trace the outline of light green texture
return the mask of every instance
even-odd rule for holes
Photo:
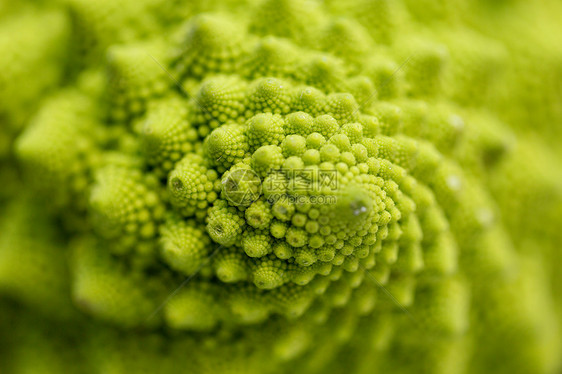
[[[276,374],[287,373],[558,374],[562,368],[562,229],[562,25],[562,5],[559,1],[486,0],[245,0],[65,0],[36,2],[0,0],[0,340],[0,373],[105,373]]]

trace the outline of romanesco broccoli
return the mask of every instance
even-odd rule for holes
[[[0,2],[0,202],[7,207],[0,217],[0,335],[7,343],[0,347],[0,371],[8,373],[368,373],[487,373],[556,374],[562,366],[562,277],[559,268],[562,216],[562,96],[561,4],[557,2],[438,0],[242,0],[75,0]]]

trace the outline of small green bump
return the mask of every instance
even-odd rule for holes
[[[305,165],[301,157],[295,156],[291,156],[286,159],[285,160],[282,166],[282,170],[287,173],[288,171],[290,176],[292,174],[298,173],[303,169]]]
[[[317,253],[318,259],[323,262],[331,262],[334,258],[336,253],[336,249],[332,246],[326,245],[318,249],[316,253]]]
[[[270,222],[273,217],[269,204],[261,200],[259,200],[254,202],[246,209],[245,214],[246,222],[251,226],[257,229],[264,229],[269,227]]]
[[[295,260],[298,265],[306,267],[313,265],[317,260],[317,257],[314,249],[305,247],[306,248],[299,249],[295,254]]]
[[[284,131],[284,120],[280,115],[268,113],[260,113],[249,119],[246,124],[246,134],[251,150],[255,150],[260,147],[266,145],[279,145],[285,136]]]
[[[313,131],[318,133],[322,135],[326,138],[330,138],[332,136],[338,131],[340,127],[336,119],[329,115],[322,115],[315,118],[313,124]]]
[[[245,225],[245,221],[237,210],[233,208],[229,208],[225,202],[221,201],[222,202],[209,209],[207,220],[207,231],[212,240],[224,246],[230,246],[236,243],[239,239]]]
[[[358,120],[359,114],[359,106],[356,101],[352,94],[346,93],[336,93],[328,96],[327,103],[325,111],[336,120],[339,124],[343,124],[353,122]]]
[[[237,247],[233,247],[221,249],[213,259],[213,267],[218,278],[225,283],[232,283],[247,280],[249,276],[249,267],[247,263],[247,258]]]
[[[295,206],[286,199],[283,199],[278,201],[273,205],[272,210],[273,215],[278,219],[282,221],[289,221],[294,213],[295,211]]]
[[[285,235],[287,230],[287,226],[288,225],[283,222],[281,222],[276,220],[271,223],[270,228],[270,232],[272,236],[278,239],[282,239]]]
[[[260,197],[262,190],[262,185],[259,175],[251,168],[245,164],[238,164],[234,166],[222,176],[220,185],[223,193],[229,204],[239,207],[246,207],[250,205]]]
[[[302,136],[298,135],[287,135],[281,144],[281,148],[285,157],[294,156],[301,156],[305,152],[307,147],[307,143],[306,139]]]
[[[271,252],[271,238],[268,232],[264,232],[256,230],[246,230],[242,235],[242,247],[246,254],[251,257],[262,257],[266,255]]]
[[[287,231],[285,238],[286,241],[293,247],[297,248],[302,247],[306,245],[308,240],[308,234],[304,230],[294,227],[290,227]]]
[[[308,148],[319,149],[326,143],[326,138],[321,134],[317,132],[312,132],[314,133],[309,134],[306,139],[306,143]]]
[[[331,137],[328,141],[329,143],[334,145],[342,152],[346,152],[351,150],[351,144],[350,140],[347,135],[343,134],[342,132]],[[332,160],[333,163],[336,160]]]
[[[293,257],[293,249],[289,244],[284,241],[278,241],[280,242],[276,242],[273,246],[273,254],[280,259],[289,259],[289,258]]]
[[[280,286],[285,282],[285,278],[284,271],[279,261],[271,261],[267,260],[260,263],[253,272],[252,276],[253,282],[258,288],[263,289],[271,289],[276,288]]]
[[[325,144],[320,150],[320,156],[322,161],[325,162],[330,162],[334,163],[338,161],[340,156],[340,151],[336,145],[332,144]]]
[[[244,126],[236,124],[228,124],[220,127],[214,130],[205,138],[204,147],[205,155],[211,164],[227,169],[233,165],[242,161],[248,155],[249,145],[246,137],[244,134]]]
[[[280,147],[273,145],[266,145],[257,149],[252,156],[251,163],[253,169],[262,177],[266,177],[271,171],[279,169],[283,165],[284,158]]]
[[[298,135],[305,136],[309,134],[312,130],[313,124],[313,118],[310,114],[303,112],[295,112],[290,114],[285,117],[285,133],[288,135]]]

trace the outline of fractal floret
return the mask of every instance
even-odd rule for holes
[[[16,4],[0,0],[0,159],[2,182],[0,200],[6,207],[0,220],[0,336],[8,343],[0,348],[0,371],[8,373],[274,373],[449,373],[557,374],[562,366],[562,280],[559,269],[562,216],[562,90],[562,49],[557,41],[562,6],[557,2],[492,1],[288,0],[231,1],[95,0],[22,1]]]

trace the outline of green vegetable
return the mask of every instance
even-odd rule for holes
[[[5,206],[0,217],[0,333],[0,371],[10,373],[463,373],[556,374],[562,366],[562,278],[559,271],[562,216],[562,91],[560,2],[387,0],[267,0],[251,1],[77,0],[0,2],[0,202]]]

